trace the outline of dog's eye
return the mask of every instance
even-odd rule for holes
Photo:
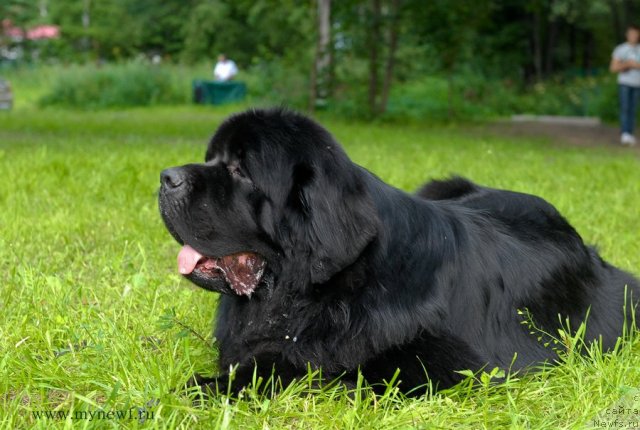
[[[240,178],[246,178],[240,166],[236,165],[229,165],[227,166],[228,170],[232,176]]]

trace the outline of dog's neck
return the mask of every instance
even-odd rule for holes
[[[362,169],[363,179],[366,184],[381,225],[377,236],[364,250],[355,262],[338,273],[325,283],[313,286],[317,296],[326,299],[330,297],[359,294],[365,289],[370,288],[372,283],[379,283],[382,279],[385,288],[395,289],[419,279],[427,287],[440,266],[440,262],[455,253],[457,239],[456,220],[454,216],[449,214],[445,205],[411,195],[385,183],[368,171]],[[415,256],[422,256],[420,260],[431,263],[417,267],[405,267],[389,264],[386,258],[390,255],[400,256],[397,260],[402,262],[415,261]]]
[[[383,275],[390,272],[395,274],[395,278],[399,284],[408,281],[407,277],[419,276],[430,277],[438,267],[438,262],[443,260],[448,255],[454,255],[459,240],[460,228],[456,228],[458,221],[447,209],[447,205],[439,202],[430,201],[407,193],[391,186],[369,173],[371,183],[372,197],[381,223],[386,227],[381,229],[380,235],[375,243],[378,248],[377,255],[403,255],[408,257],[402,260],[408,261],[410,256],[424,256],[423,261],[428,261],[432,263],[430,267],[423,266],[420,270],[404,270],[399,267],[389,267],[381,261],[376,266],[375,270],[384,272],[377,275]],[[380,187],[387,187],[385,191],[380,193]]]

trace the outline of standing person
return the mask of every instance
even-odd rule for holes
[[[617,46],[613,52],[610,67],[611,72],[618,73],[618,83],[620,108],[621,140],[621,144],[632,146],[636,144],[636,140],[633,134],[637,103],[640,95],[640,28],[635,25],[628,25],[626,32],[626,42]]]
[[[218,61],[214,69],[214,77],[216,81],[228,81],[232,79],[237,75],[238,71],[236,64],[231,60],[226,58],[225,54],[220,54],[218,57]]]

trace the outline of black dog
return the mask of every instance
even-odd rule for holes
[[[219,368],[224,372],[237,363],[233,390],[249,384],[255,371],[263,377],[275,373],[285,384],[308,373],[308,364],[329,379],[342,377],[348,385],[359,369],[370,384],[391,379],[398,368],[401,390],[407,391],[433,380],[441,389],[461,380],[457,370],[500,367],[520,369],[554,358],[556,354],[523,320],[523,312],[540,329],[553,334],[567,318],[574,331],[588,314],[586,340],[601,338],[604,349],[614,346],[625,321],[623,309],[627,290],[627,323],[632,319],[631,303],[639,294],[638,280],[602,260],[594,249],[589,247],[552,205],[535,196],[481,187],[461,178],[430,182],[415,197],[388,185],[350,159],[325,129],[306,117],[283,110],[256,110],[233,116],[223,123],[211,140],[203,163],[167,169],[161,173],[160,209],[167,228],[183,247],[178,257],[180,272],[199,287],[221,293],[215,334],[220,346]],[[230,375],[223,373],[220,377],[200,382],[225,389]]]

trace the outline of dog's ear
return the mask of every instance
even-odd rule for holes
[[[288,197],[287,206],[294,211],[297,219],[295,228],[298,241],[302,241],[306,248],[303,252],[308,255],[308,261],[311,283],[321,284],[356,261],[366,247],[376,236],[379,230],[379,219],[371,198],[359,173],[352,165],[339,169],[342,174],[349,173],[348,178],[338,174],[332,175],[332,168],[320,172],[318,167],[314,168],[305,163],[295,165],[293,172],[293,186]]]

